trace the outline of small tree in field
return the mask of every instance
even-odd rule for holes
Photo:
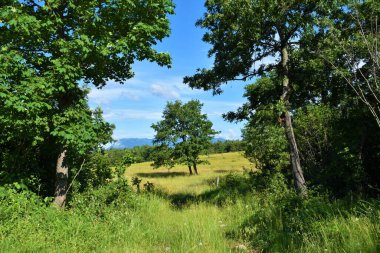
[[[197,165],[203,163],[208,162],[199,158],[202,151],[207,150],[211,144],[211,140],[218,132],[212,129],[212,122],[208,120],[207,115],[200,112],[203,104],[196,100],[192,100],[184,104],[181,101],[169,102],[166,106],[163,113],[163,120],[151,126],[157,132],[154,138],[155,150],[155,154],[153,158],[154,162],[152,165],[155,167],[167,166],[172,167],[176,164],[184,164],[188,166],[190,175],[193,174],[192,167],[194,170],[195,174],[198,174]]]

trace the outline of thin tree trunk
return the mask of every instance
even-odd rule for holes
[[[286,135],[289,145],[290,149],[290,155],[295,189],[303,195],[307,195],[307,189],[301,166],[299,152],[296,141],[293,128],[291,116],[289,112],[290,102],[289,103],[290,93],[291,88],[289,84],[288,69],[288,62],[289,58],[287,45],[283,45],[281,52],[281,65],[283,73],[283,81],[282,79],[283,93],[281,99],[285,106],[285,110],[283,114],[285,123],[285,127]]]
[[[193,175],[192,169],[190,164],[189,166],[188,164],[188,167],[190,175]]]
[[[198,175],[197,168],[197,167],[196,163],[193,163],[194,170],[196,175]]]
[[[65,162],[66,155],[67,151],[65,148],[59,155],[57,160],[56,169],[56,176],[55,189],[54,198],[55,196],[54,203],[59,207],[64,207],[66,203],[67,192],[68,182],[68,176],[69,170],[67,165]]]

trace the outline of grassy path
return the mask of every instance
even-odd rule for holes
[[[236,247],[241,244],[229,238],[228,233],[240,224],[249,211],[243,203],[237,203],[221,208],[205,202],[191,205],[182,209],[178,209],[172,206],[169,200],[155,196],[151,196],[149,207],[153,210],[146,210],[145,214],[140,216],[142,219],[140,224],[146,232],[144,236],[144,243],[140,252],[235,252]],[[189,176],[186,166],[177,166],[169,170],[165,168],[153,170],[149,162],[145,163],[135,164],[127,169],[126,176],[130,178],[137,176],[143,180],[142,185],[147,181],[153,182],[157,188],[166,193],[169,197],[173,195],[188,194],[195,195],[200,194],[212,188],[212,184],[215,182],[216,178],[232,172],[242,173],[244,168],[251,168],[249,161],[243,157],[242,153],[234,152],[235,153],[215,154],[207,157],[211,164],[206,165],[199,165],[199,176]],[[133,246],[131,252],[136,252],[137,248]]]
[[[179,210],[173,209],[167,202],[162,199],[154,197],[150,199],[149,209],[145,210],[134,217],[134,225],[129,237],[128,242],[121,242],[119,246],[114,252],[197,252],[201,253],[208,252],[212,253],[225,252],[235,252],[234,248],[240,243],[228,238],[228,232],[240,223],[245,206],[239,205],[230,206],[222,209],[211,205],[205,204],[192,205],[191,207]]]

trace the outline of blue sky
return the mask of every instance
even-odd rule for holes
[[[195,26],[195,22],[204,14],[203,0],[175,0],[176,8],[176,14],[170,17],[172,31],[170,36],[157,46],[158,51],[169,52],[172,58],[172,68],[159,67],[157,64],[148,62],[138,62],[134,64],[135,77],[122,84],[109,81],[107,86],[100,90],[94,89],[89,93],[89,103],[92,108],[99,106],[103,109],[105,119],[117,126],[113,134],[114,139],[129,138],[153,138],[154,132],[150,126],[161,119],[162,112],[167,102],[178,100],[186,102],[192,99],[198,99],[204,104],[203,111],[214,124],[214,129],[222,132],[218,136],[228,139],[237,139],[241,137],[242,123],[237,124],[224,121],[221,114],[236,109],[243,103],[244,84],[240,82],[234,82],[223,86],[224,93],[214,97],[211,91],[193,90],[183,83],[183,76],[195,74],[197,68],[212,67],[213,60],[207,57],[207,52],[210,46],[201,40],[204,31]]]

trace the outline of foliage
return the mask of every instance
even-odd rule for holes
[[[196,173],[196,165],[207,161],[200,159],[200,154],[207,149],[211,144],[212,139],[217,132],[212,129],[212,122],[207,119],[207,115],[201,113],[202,104],[197,100],[192,100],[187,103],[183,104],[179,101],[173,102],[175,103],[168,102],[163,113],[163,120],[160,121],[152,126],[156,133],[154,139],[154,143],[156,147],[153,166],[155,167],[166,166],[171,167],[175,164],[185,164],[189,166],[193,166]]]
[[[289,1],[285,2],[279,1],[261,1],[239,0],[237,1],[206,1],[205,6],[207,10],[202,19],[198,20],[197,25],[208,30],[203,37],[204,42],[210,43],[212,47],[209,51],[209,56],[215,56],[213,68],[209,69],[199,69],[195,75],[183,78],[186,83],[195,88],[201,88],[207,90],[211,89],[216,93],[222,92],[220,86],[228,81],[237,80],[246,80],[256,76],[261,76],[274,70],[280,72],[276,66],[280,66],[281,62],[264,61],[269,56],[278,58],[283,46],[287,46],[291,52],[305,33],[313,33],[313,25],[315,21],[315,17],[321,9],[334,8],[335,1]]]
[[[329,66],[333,69],[334,73],[343,79],[343,83],[352,91],[352,97],[357,99],[360,103],[360,106],[366,108],[374,118],[380,128],[380,113],[379,109],[380,101],[380,91],[378,82],[380,65],[379,62],[380,48],[379,39],[378,17],[380,14],[380,4],[376,1],[349,1],[344,14],[337,20],[335,15],[328,15],[321,21],[325,34],[326,39],[320,42],[317,48],[320,55]]]
[[[74,180],[74,191],[84,192],[83,191],[99,187],[107,183],[112,180],[114,176],[111,166],[112,166],[108,155],[103,153],[103,151],[99,150],[89,154],[83,161],[80,167],[73,169],[73,173],[77,174],[77,178],[72,180]]]
[[[212,143],[208,149],[208,150],[205,151],[206,154],[216,154],[232,152],[243,151],[244,149],[244,145],[243,141],[239,140],[226,140],[222,141],[218,140],[218,141]]]
[[[163,0],[132,2],[128,0],[111,1],[38,1],[30,0],[26,1],[10,0],[4,2],[0,7],[0,62],[1,66],[0,77],[0,127],[5,130],[0,133],[0,170],[3,177],[10,181],[33,177],[38,178],[42,185],[42,193],[49,196],[53,192],[55,163],[59,154],[65,150],[69,151],[65,162],[72,167],[78,166],[83,155],[110,141],[113,126],[103,120],[100,109],[92,110],[88,107],[86,98],[88,91],[80,82],[90,83],[100,88],[105,85],[107,80],[122,82],[134,76],[131,67],[135,60],[147,60],[155,62],[162,66],[170,66],[170,58],[168,54],[158,52],[152,47],[169,34],[168,15],[173,13],[173,3],[169,0]]]
[[[374,41],[373,17],[377,14],[377,3],[370,1],[356,2],[332,1],[330,6],[326,6],[324,1],[302,3],[289,1],[289,9],[298,6],[316,8],[311,14],[300,19],[294,18],[288,28],[293,25],[298,29],[302,29],[295,38],[290,39],[288,72],[292,90],[290,98],[290,112],[294,118],[294,129],[305,177],[310,186],[320,185],[336,197],[345,195],[352,192],[378,195],[379,175],[374,165],[379,163],[380,156],[378,143],[379,133],[371,111],[351,87],[347,86],[347,77],[351,77],[357,90],[361,88],[364,96],[373,96],[368,81],[373,85],[377,73],[372,73],[374,61],[371,52],[376,51],[376,46],[368,48],[364,38]],[[253,14],[255,9],[243,10],[231,1],[221,2],[210,1],[206,4],[210,15],[206,15],[198,24],[208,29],[209,33],[204,38],[215,47],[209,52],[216,55],[214,67],[208,71],[201,71],[186,80],[191,86],[218,89],[228,76],[224,73],[239,73],[239,78],[250,74],[260,76],[255,82],[246,86],[245,97],[248,101],[235,112],[225,113],[225,118],[230,121],[248,120],[243,132],[247,157],[256,164],[262,176],[274,175],[279,171],[289,180],[289,152],[284,133],[282,115],[284,104],[278,102],[282,87],[278,85],[281,81],[281,69],[272,68],[273,62],[254,68],[238,68],[240,63],[247,67],[250,61],[243,61],[245,54],[264,56],[267,51],[274,50],[279,40],[280,30],[271,32],[269,28],[257,37],[247,33],[247,37],[241,37],[251,28],[247,25],[258,16],[245,21],[238,19],[232,21],[226,18],[245,11]],[[259,21],[271,28],[275,19],[287,19],[298,16],[296,11],[282,18],[277,16]],[[267,33],[268,37],[264,39],[274,42],[250,50],[247,44],[256,42]],[[262,3],[263,16],[273,9],[282,9],[281,5],[275,7],[270,0],[266,5]],[[259,8],[260,2],[241,1],[241,3]],[[238,51],[233,43],[239,43],[247,50]],[[238,56],[235,61],[224,61],[234,53]],[[215,83],[206,78],[214,78]],[[218,54],[221,48],[227,49]],[[256,54],[254,50],[263,50]],[[233,33],[239,27],[239,32]],[[232,65],[238,67],[233,70]]]
[[[372,163],[376,163],[379,158],[378,154],[379,144],[374,142],[369,137],[378,138],[379,132],[376,128],[376,124],[371,119],[370,115],[366,115],[356,109],[350,109],[346,112],[343,112],[338,109],[323,105],[315,105],[306,107],[297,111],[295,121],[297,126],[296,133],[299,140],[300,149],[305,166],[305,172],[313,185],[322,185],[324,189],[327,189],[336,196],[341,196],[351,192],[376,194],[369,185],[378,185],[379,175],[373,170]],[[366,128],[362,125],[366,121]]]
[[[293,97],[297,97],[299,93],[294,84],[298,73],[297,68],[293,69],[292,63],[294,56],[293,52],[302,47],[307,47],[311,44],[302,44],[304,37],[311,37],[316,38],[318,33],[317,24],[320,17],[325,12],[334,11],[341,3],[337,1],[257,1],[241,0],[237,1],[206,1],[205,6],[208,12],[196,23],[207,31],[202,39],[213,46],[209,51],[209,57],[214,56],[214,63],[211,69],[198,69],[196,75],[184,77],[184,82],[193,88],[208,90],[213,90],[214,94],[222,93],[221,85],[230,81],[240,80],[245,81],[257,77],[265,78],[272,72],[277,78],[274,83],[273,91],[282,91],[275,99],[280,102],[281,112],[280,117],[283,121],[284,131],[288,144],[289,155],[295,189],[305,196],[307,188],[301,165],[297,143],[294,133],[291,112],[294,108]],[[273,97],[271,96],[260,101],[260,105],[269,106],[273,103]]]
[[[331,252],[355,252],[359,251],[364,252],[375,252],[379,250],[378,239],[375,235],[379,232],[378,219],[378,201],[365,202],[361,201],[350,202],[342,201],[330,202],[325,196],[317,195],[310,196],[306,199],[302,199],[291,192],[277,192],[274,194],[269,192],[255,200],[259,201],[254,214],[243,223],[239,231],[245,239],[250,241],[252,247],[261,249],[267,252],[320,252],[324,251]]]

